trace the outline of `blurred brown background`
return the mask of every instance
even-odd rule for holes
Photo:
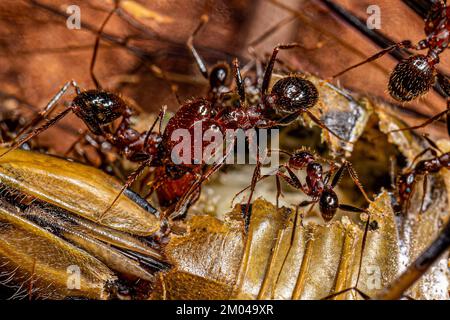
[[[173,111],[179,107],[168,83],[154,70],[162,69],[178,88],[181,100],[205,94],[207,85],[197,70],[185,45],[187,39],[198,23],[202,13],[208,13],[211,19],[195,40],[195,44],[210,66],[220,60],[230,61],[236,55],[244,63],[249,60],[247,45],[281,21],[289,21],[256,47],[258,54],[264,57],[277,43],[297,41],[311,48],[321,43],[321,48],[310,50],[296,50],[280,53],[281,58],[290,62],[301,70],[326,78],[381,49],[359,32],[340,19],[318,0],[122,0],[122,16],[114,16],[104,31],[96,67],[96,73],[103,87],[120,92],[145,110],[155,111],[165,104]],[[74,0],[1,0],[0,5],[0,99],[2,108],[6,105],[31,110],[42,108],[66,81],[74,79],[84,88],[93,88],[89,68],[96,32],[113,5],[113,0],[78,1]],[[366,7],[375,4],[381,8],[381,32],[396,42],[407,38],[415,42],[423,38],[423,19],[401,1],[383,0],[336,0],[334,1],[362,19],[367,19]],[[374,63],[368,64],[340,78],[338,83],[353,90],[392,101],[386,91],[389,72],[397,61],[388,55]],[[405,104],[398,110],[403,118],[418,122],[421,118],[402,111],[412,110],[424,115],[432,115],[445,108],[445,100],[432,91],[424,98],[412,103]],[[66,27],[68,5],[78,5],[81,10],[81,30],[71,30]],[[69,116],[56,131],[83,127],[74,116]],[[440,70],[450,71],[449,53],[445,52],[441,57]],[[436,136],[445,137],[445,129],[441,123],[428,130]],[[57,147],[63,150],[70,144],[70,139],[61,139]],[[57,134],[53,131],[45,134],[53,143]]]

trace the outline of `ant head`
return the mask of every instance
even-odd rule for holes
[[[409,199],[413,191],[415,183],[415,174],[412,172],[404,174],[398,176],[397,181],[397,189],[400,201],[400,205],[402,204]]]
[[[435,80],[435,70],[434,65],[435,63],[426,56],[422,55],[415,55],[397,64],[390,76],[388,88],[390,95],[395,99],[402,102],[410,101],[428,92]]]
[[[230,68],[228,64],[224,63],[219,63],[214,66],[211,70],[209,78],[211,90],[215,90],[219,89],[224,86],[226,86],[227,79],[229,74],[230,74]]]
[[[339,203],[338,198],[335,192],[330,188],[326,188],[322,193],[320,197],[319,204],[321,214],[323,218],[326,222],[329,222],[334,216],[339,206]]]
[[[312,107],[317,103],[319,95],[318,90],[312,82],[302,78],[294,76],[290,76],[281,79],[276,82],[272,88],[271,93],[267,96],[265,100],[276,112],[284,115],[294,113],[302,109],[307,109]]]
[[[85,123],[92,133],[99,135],[101,135],[103,131],[101,127],[110,123],[122,116],[127,107],[126,103],[118,96],[109,92],[97,90],[88,90],[77,95],[74,99],[72,103],[74,113]]]

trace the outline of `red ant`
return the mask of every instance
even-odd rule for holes
[[[288,161],[284,164],[280,165],[275,175],[277,186],[277,195],[276,202],[278,208],[281,189],[280,178],[293,187],[299,189],[311,199],[300,203],[297,207],[302,207],[312,205],[308,212],[312,211],[313,208],[318,202],[321,215],[325,222],[331,221],[338,209],[350,212],[362,213],[367,212],[367,210],[344,204],[340,204],[337,195],[334,190],[341,178],[345,169],[349,172],[350,176],[368,202],[372,203],[360,182],[350,162],[346,161],[341,165],[329,184],[329,181],[336,168],[336,164],[326,159],[321,160],[330,163],[330,168],[328,172],[324,172],[323,167],[318,161],[319,159],[311,152],[304,149],[300,149],[292,153],[281,151],[289,156]],[[251,185],[239,192],[235,197],[247,189],[251,188],[247,206],[248,208],[257,182],[271,175],[259,176],[259,169],[257,164]],[[293,170],[303,170],[306,169],[306,183],[303,184]],[[281,170],[286,169],[287,174]]]
[[[447,115],[447,128],[449,136],[450,134],[450,118],[448,114],[450,111],[450,81],[435,68],[439,61],[439,56],[448,46],[450,39],[450,8],[447,7],[446,0],[439,0],[434,2],[425,21],[425,26],[424,30],[427,37],[414,46],[410,40],[405,40],[388,47],[384,49],[363,61],[352,66],[336,74],[331,78],[335,78],[353,69],[362,65],[373,61],[396,49],[428,50],[426,55],[418,54],[414,55],[409,58],[402,61],[396,65],[390,76],[388,87],[390,95],[396,100],[402,102],[410,101],[427,93],[436,81],[447,96],[447,108],[419,125],[389,131],[389,133],[398,131],[419,129],[432,123]]]
[[[396,182],[398,197],[396,207],[396,211],[401,211],[408,212],[412,195],[419,177],[423,177],[423,189],[422,200],[420,206],[420,213],[423,213],[423,206],[427,189],[427,178],[429,174],[433,174],[438,172],[444,168],[450,169],[450,152],[443,153],[433,141],[426,136],[424,136],[430,145],[431,147],[426,148],[416,156],[413,160],[411,167],[397,177]],[[433,156],[433,158],[419,161],[412,167],[417,160],[429,151]],[[438,155],[437,151],[442,154]]]
[[[183,104],[167,124],[161,142],[162,157],[164,165],[157,169],[154,185],[157,190],[159,201],[167,207],[177,201],[177,205],[172,216],[178,216],[199,197],[201,184],[215,172],[220,169],[231,149],[225,152],[225,157],[206,172],[204,165],[198,163],[193,157],[190,164],[174,164],[171,160],[170,153],[177,142],[171,139],[174,131],[181,128],[189,130],[192,134],[194,124],[201,121],[203,133],[208,130],[224,133],[226,129],[236,129],[269,128],[280,125],[285,125],[296,119],[300,113],[305,113],[318,125],[340,139],[347,142],[327,127],[308,110],[318,102],[318,92],[316,88],[311,82],[296,75],[286,77],[276,82],[269,94],[268,91],[274,65],[279,50],[289,49],[302,46],[296,43],[276,46],[261,78],[255,81],[261,84],[259,103],[247,103],[244,83],[237,58],[233,62],[234,76],[237,88],[238,99],[236,104],[225,104],[224,94],[231,91],[226,84],[230,68],[227,64],[223,63],[215,65],[209,74],[205,63],[193,44],[194,37],[207,21],[207,16],[202,16],[201,22],[187,41],[187,45],[195,59],[200,72],[210,83],[209,99],[200,98]],[[202,143],[202,154],[208,144]]]

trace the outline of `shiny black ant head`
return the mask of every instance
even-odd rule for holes
[[[212,90],[216,90],[221,88],[222,87],[226,86],[227,79],[229,74],[230,74],[230,68],[228,64],[224,63],[220,63],[216,65],[211,69],[209,78],[211,91]]]
[[[390,76],[388,87],[390,95],[395,99],[402,102],[410,101],[428,92],[435,80],[435,72],[434,63],[429,60],[425,55],[415,55],[397,64]]]
[[[308,109],[312,107],[317,103],[319,96],[318,90],[312,82],[302,78],[294,76],[290,76],[281,79],[276,82],[272,88],[271,93],[266,98],[266,103],[278,113],[285,115],[297,112],[300,110]]]
[[[118,96],[109,92],[97,90],[88,90],[77,95],[74,99],[72,103],[74,113],[85,123],[91,132],[97,135],[101,135],[103,131],[101,127],[110,123],[122,116],[126,109],[128,108],[125,102]]]
[[[330,188],[326,188],[322,193],[319,200],[319,205],[321,214],[326,223],[327,222],[328,222],[334,217],[339,206],[339,203],[338,198],[335,192]]]

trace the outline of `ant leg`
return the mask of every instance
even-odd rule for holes
[[[104,29],[106,25],[115,12],[119,9],[119,6],[120,0],[114,0],[114,9],[109,12],[106,18],[103,22],[100,28],[97,32],[96,40],[95,41],[93,53],[91,60],[90,67],[90,73],[92,80],[94,83],[97,89],[98,89],[102,88],[94,72],[95,65],[99,47],[101,36]]]
[[[274,33],[289,23],[297,19],[296,15],[291,15],[281,20],[273,26],[268,29],[255,39],[251,41],[248,45],[250,47],[254,47],[258,45]]]
[[[187,191],[181,198],[178,202],[174,210],[170,215],[169,218],[173,219],[180,215],[186,212],[188,204],[190,198],[192,198],[192,193],[195,192],[199,188],[200,188],[203,182],[209,179],[210,176],[221,169],[225,164],[225,162],[228,157],[234,150],[234,143],[231,143],[227,148],[224,155],[217,163],[198,179],[192,183],[190,187]]]
[[[146,167],[150,165],[152,158],[149,158],[140,164],[138,168],[128,176],[127,180],[123,186],[122,187],[120,191],[116,196],[112,202],[107,208],[99,217],[96,222],[100,222],[104,217],[107,212],[112,208],[119,198],[127,188],[131,186],[132,183],[136,180]]]
[[[350,144],[353,144],[353,142],[340,136],[331,129],[328,127],[320,120],[316,117],[308,110],[302,110],[299,112],[306,112],[312,121],[318,125],[321,128],[326,130],[338,139]]]
[[[441,89],[443,89],[443,90],[447,96],[447,110],[450,110],[450,102],[448,97],[450,96],[450,82],[448,78],[442,74],[438,72],[437,76],[436,77],[438,83]],[[446,121],[448,134],[450,137],[450,118],[448,112],[447,114]]]
[[[277,191],[276,198],[276,207],[278,210],[279,206],[279,200],[280,196],[282,196],[281,184],[280,179],[278,175],[275,176],[276,182]]]
[[[332,76],[331,79],[337,78],[338,77],[351,70],[367,63],[369,63],[380,58],[386,54],[394,50],[399,49],[405,48],[412,49],[416,49],[409,40],[405,40],[400,42],[383,49],[377,53],[370,57],[354,65],[349,67],[338,73]]]
[[[249,213],[250,203],[251,205],[251,200],[253,196],[256,186],[257,183],[260,179],[261,167],[260,169],[261,165],[258,158],[258,161],[255,167],[255,170],[254,170],[251,182],[250,193],[245,210],[245,216],[248,217]]]
[[[144,146],[146,146],[148,142],[148,140],[154,128],[158,122],[159,120],[159,133],[161,133],[162,126],[162,122],[166,112],[167,108],[168,107],[164,105],[161,109],[160,113],[158,115],[148,131],[147,132],[147,133],[144,140]]]
[[[297,189],[299,189],[304,193],[308,195],[309,193],[307,189],[303,186],[299,179],[291,169],[287,166],[283,165],[279,168],[283,167],[285,168],[289,175],[290,176],[288,176],[281,172],[277,172],[277,176],[281,177],[284,181],[293,187]]]
[[[361,245],[361,252],[359,260],[359,265],[357,277],[355,284],[351,289],[358,290],[357,287],[358,286],[361,274],[364,252],[367,240],[367,237],[370,224],[370,220],[371,216],[369,211],[349,205],[344,204],[340,204],[338,209],[340,209],[347,212],[358,213],[367,213],[367,220],[365,224],[364,232]]]
[[[426,173],[423,177],[423,192],[420,207],[419,214],[421,215],[423,212],[423,207],[425,199],[425,196],[427,192],[428,176]]]
[[[19,147],[24,143],[28,141],[37,135],[46,130],[53,125],[63,118],[70,112],[73,110],[71,108],[67,108],[56,116],[48,121],[40,127],[34,130],[30,133],[21,139],[14,143],[11,147],[1,154],[0,153],[0,158]]]
[[[415,156],[409,167],[409,169],[413,169],[414,163],[421,157],[428,152],[429,152],[435,157],[437,157],[437,153],[436,152],[433,148],[429,147],[428,147]]]
[[[450,112],[450,99],[447,99],[447,109],[441,112],[430,118],[421,124],[414,126],[397,129],[386,132],[386,134],[395,133],[393,132],[407,131],[414,130],[425,127],[430,124],[438,120],[444,116],[446,115],[447,117],[447,125],[449,130],[448,134],[450,135],[450,118],[448,115]]]
[[[329,295],[319,300],[328,300],[336,297],[349,291],[353,290],[360,294],[365,300],[369,300],[372,298],[366,294],[359,289],[354,287],[351,287]]]
[[[242,108],[245,104],[245,89],[240,70],[239,63],[238,59],[236,57],[233,61],[234,69],[234,73],[237,87],[240,99],[240,105]]]
[[[208,79],[209,77],[208,71],[206,65],[204,61],[195,48],[193,44],[193,42],[194,38],[204,25],[208,22],[209,18],[208,15],[205,14],[201,16],[201,20],[199,24],[193,32],[188,39],[186,44],[190,50],[194,58],[199,69],[199,70],[205,79]]]
[[[263,96],[266,94],[269,86],[273,70],[274,65],[276,61],[277,53],[278,55],[279,50],[284,50],[296,48],[304,48],[304,46],[298,43],[292,43],[288,44],[281,44],[276,46],[273,50],[272,56],[271,57],[267,65],[263,78],[263,80],[261,92]]]
[[[232,207],[234,203],[234,202],[238,196],[247,190],[251,187],[251,184],[241,190],[237,193],[234,196],[231,202]],[[264,179],[270,177],[269,175],[263,175],[265,176],[260,176],[257,182],[259,182]]]
[[[424,134],[423,137],[431,146],[431,147],[437,151],[440,151],[438,152],[443,153],[443,151],[438,147],[434,141],[429,138],[427,134]],[[438,155],[434,152],[433,154],[432,152],[433,156],[437,156]]]
[[[348,172],[351,178],[362,194],[368,203],[372,203],[372,202],[365,191],[357,175],[357,174],[352,165],[349,161],[345,161],[341,168],[337,172],[341,171],[340,176],[342,173],[341,169],[347,169]],[[333,187],[335,186],[340,179],[340,177],[337,178],[337,181],[335,181],[336,177],[337,176],[335,176],[332,183]]]
[[[58,92],[47,104],[44,109],[41,110],[27,125],[22,128],[16,136],[19,137],[26,132],[30,128],[35,126],[41,121],[47,117],[54,109],[57,103],[66,92],[70,86],[74,87],[77,94],[81,93],[80,89],[75,81],[71,80],[66,83]]]

